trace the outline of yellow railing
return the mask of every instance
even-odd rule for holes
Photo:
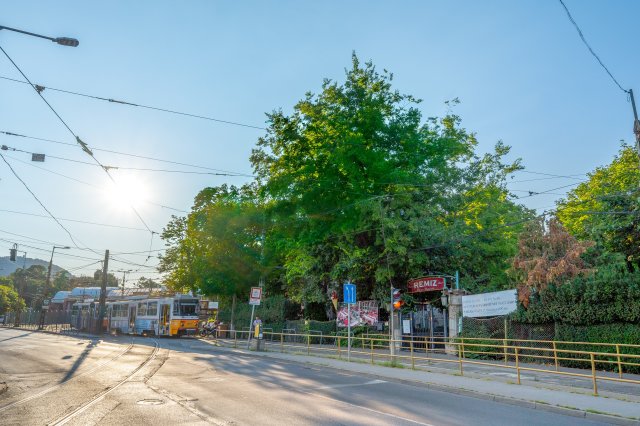
[[[606,381],[640,385],[640,377],[630,374],[631,369],[640,367],[640,345],[540,340],[475,338],[414,337],[406,336],[400,340],[390,340],[388,335],[368,335],[351,337],[349,350],[347,336],[318,335],[314,334],[264,332],[262,342],[264,350],[334,357],[341,359],[351,358],[363,362],[409,366],[413,369],[429,366],[434,363],[455,364],[460,375],[464,375],[464,365],[490,366],[515,372],[516,384],[521,384],[521,372],[525,371],[583,378],[591,381],[594,395],[598,395],[598,381]],[[221,341],[232,343],[234,347],[248,346],[248,331],[226,331]],[[572,364],[573,368],[560,369],[562,362]],[[579,348],[585,346],[598,349],[590,351]],[[607,370],[616,371],[617,375],[607,374]],[[392,356],[391,345],[394,349]]]

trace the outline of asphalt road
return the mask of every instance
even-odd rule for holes
[[[587,420],[432,390],[420,387],[362,377],[350,373],[219,350],[196,340],[186,339],[156,339],[125,336],[87,339],[0,328],[0,423],[4,425],[46,424],[93,425],[149,424],[160,425],[187,424],[252,425],[572,425],[596,424]]]

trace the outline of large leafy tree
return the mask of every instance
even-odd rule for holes
[[[568,194],[567,198],[558,204],[557,213],[559,219],[572,235],[580,239],[587,239],[595,241],[601,251],[622,254],[628,270],[632,272],[640,266],[640,193],[638,189],[640,182],[640,173],[637,154],[631,146],[623,145],[619,153],[609,165],[598,168],[588,175],[588,180],[578,186]]]
[[[265,272],[264,228],[264,216],[252,187],[246,186],[241,188],[224,186],[206,188],[197,195],[192,211],[186,218],[174,217],[164,230],[162,237],[168,245],[166,253],[161,257],[160,270],[168,273],[164,281],[172,288],[182,290],[193,290],[208,294],[227,296],[239,295],[247,291],[251,285],[256,285],[261,274]]]
[[[359,286],[362,297],[386,298],[390,283],[401,288],[407,279],[432,271],[450,271],[461,268],[471,283],[481,286],[503,279],[509,256],[515,255],[518,225],[530,214],[508,200],[504,180],[506,175],[519,167],[518,163],[506,164],[502,161],[509,149],[499,142],[494,153],[483,156],[476,155],[477,140],[460,126],[460,119],[453,115],[423,121],[417,105],[420,101],[392,89],[392,74],[378,72],[371,63],[361,65],[355,54],[344,84],[326,80],[319,95],[309,94],[295,106],[291,116],[279,111],[270,114],[267,135],[260,139],[251,157],[263,199],[267,201],[269,233],[283,260],[282,281],[291,297],[305,301],[325,301],[330,289],[344,280],[353,279]]]

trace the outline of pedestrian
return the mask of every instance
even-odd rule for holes
[[[261,317],[256,316],[256,317],[253,323],[254,328],[258,326],[261,326],[262,322],[263,321],[259,318]]]

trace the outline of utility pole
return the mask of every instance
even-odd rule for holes
[[[632,105],[634,117],[634,125],[633,130],[635,134],[636,142],[636,149],[638,153],[639,157],[639,168],[640,166],[640,119],[639,121],[634,97],[632,88],[628,91]]]
[[[105,252],[105,257],[103,265],[102,276],[101,290],[99,302],[99,310],[98,321],[95,328],[95,334],[102,334],[102,325],[105,314],[106,308],[105,310],[106,294],[107,281],[109,254],[108,248]]]
[[[132,272],[131,268],[130,270],[120,270],[116,272],[121,272],[123,273],[122,290],[122,296],[124,296],[126,279],[126,273],[130,273]]]
[[[56,248],[65,249],[71,249],[67,246],[54,246],[52,249],[51,258],[48,266],[48,270],[47,277],[43,291],[43,306],[41,309],[39,329],[42,329],[44,326],[46,311],[44,304],[47,299],[50,286],[52,268],[52,264],[53,258]]]
[[[387,251],[386,239],[385,232],[384,223],[383,223],[385,216],[382,203],[382,199],[380,199],[380,203],[379,205],[380,209],[381,231],[383,242],[384,250],[386,254],[386,259],[388,276],[390,285],[390,315],[389,319],[390,345],[390,353],[393,362],[394,358],[395,352],[394,331],[394,320],[395,312],[393,304],[393,297],[394,289],[391,277],[391,272],[389,259],[389,255]]]

